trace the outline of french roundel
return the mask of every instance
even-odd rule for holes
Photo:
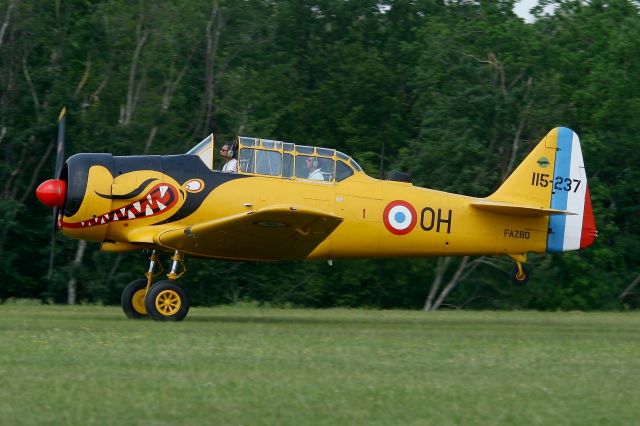
[[[389,203],[384,210],[383,215],[383,221],[387,229],[392,233],[396,235],[405,235],[412,231],[417,222],[417,216],[416,211],[412,205],[405,201],[397,200]]]

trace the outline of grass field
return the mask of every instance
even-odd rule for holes
[[[437,312],[431,313],[400,311],[263,309],[252,307],[194,308],[182,324],[127,320],[119,308],[92,306],[72,307],[9,303],[0,305],[0,424],[209,425],[388,424],[392,425],[449,424],[577,425],[638,424],[640,420],[640,313]]]

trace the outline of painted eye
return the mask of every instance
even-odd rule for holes
[[[185,183],[185,189],[190,192],[200,192],[204,187],[204,183],[202,180],[198,179],[194,179],[189,181]]]

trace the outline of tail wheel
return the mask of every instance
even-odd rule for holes
[[[145,300],[145,307],[147,311],[153,319],[163,321],[180,321],[185,318],[189,310],[189,301],[185,292],[178,286],[169,281],[159,281],[154,284],[149,291]]]
[[[528,269],[525,265],[521,264],[521,271],[517,264],[512,270],[510,276],[512,283],[519,286],[523,286],[527,284],[529,280],[530,274]]]
[[[131,319],[148,318],[148,312],[145,306],[145,295],[147,283],[147,279],[139,279],[133,281],[127,285],[123,291],[121,298],[121,306],[126,316]]]

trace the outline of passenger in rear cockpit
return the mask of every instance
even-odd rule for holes
[[[314,180],[324,180],[324,177],[322,173],[322,169],[319,167],[317,158],[311,157],[306,158],[306,165],[309,172],[307,179]]]

